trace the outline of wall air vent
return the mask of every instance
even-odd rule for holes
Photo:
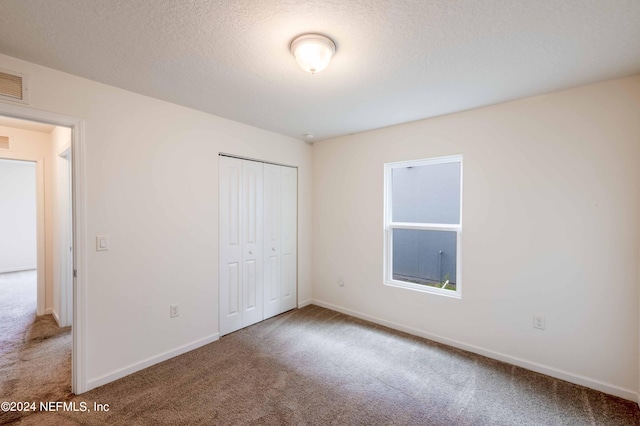
[[[26,80],[23,74],[0,69],[0,100],[4,100],[15,101],[23,103],[27,103],[26,95],[27,93]]]
[[[9,150],[10,148],[10,141],[8,136],[0,136],[0,150]]]

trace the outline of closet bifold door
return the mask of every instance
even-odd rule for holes
[[[297,307],[297,169],[290,167],[282,167],[281,240],[281,259],[280,312],[285,312]]]
[[[242,189],[243,203],[242,230],[243,258],[243,328],[263,320],[263,194],[263,163],[253,161],[243,160],[243,182]]]
[[[262,229],[263,219],[263,164],[261,163],[221,156],[219,160],[219,284],[220,335],[224,335],[263,320],[263,273],[262,269],[263,255]]]
[[[269,318],[281,313],[280,302],[281,258],[281,215],[282,193],[282,167],[270,164],[264,164],[264,212],[265,216],[264,227],[264,317]]]
[[[264,315],[265,319],[295,308],[297,304],[297,169],[289,167],[264,164],[264,212],[265,216],[264,229]]]

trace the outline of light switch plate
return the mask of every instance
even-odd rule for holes
[[[96,251],[108,251],[109,249],[109,242],[108,235],[97,235],[96,238]]]

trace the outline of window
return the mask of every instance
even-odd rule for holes
[[[460,251],[461,237],[462,169],[462,156],[452,156],[385,164],[385,204],[384,227],[385,234],[384,255],[384,284],[461,298],[461,255]]]

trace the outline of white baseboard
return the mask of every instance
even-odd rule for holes
[[[56,322],[58,326],[59,328],[60,326],[60,320],[57,312],[52,309],[50,310],[52,311],[51,313]],[[49,307],[46,311],[45,309],[45,315],[50,309]]]
[[[206,337],[154,356],[104,375],[88,380],[84,389],[85,392],[106,384],[139,371],[166,360],[193,350],[210,343],[217,341],[220,335],[216,333]]]
[[[53,309],[50,307],[45,309],[44,315],[52,315],[53,313]],[[56,319],[57,321],[57,318]]]
[[[23,271],[32,270],[36,270],[37,266],[35,264],[31,266],[13,267],[0,269],[0,273],[20,272]]]
[[[298,305],[298,307],[299,309],[309,305],[313,303],[313,300],[311,299],[307,299],[307,300],[299,302]]]
[[[640,396],[637,392],[597,380],[520,358],[511,356],[484,348],[425,332],[418,329],[372,316],[356,311],[318,300],[312,299],[310,303],[326,308],[397,330],[461,349],[527,369],[533,371],[613,395],[636,402],[640,405]]]

